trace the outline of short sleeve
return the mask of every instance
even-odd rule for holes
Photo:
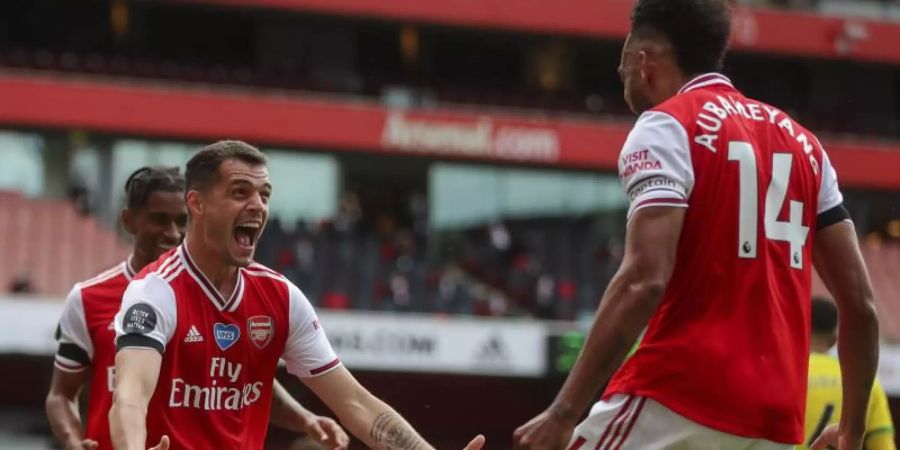
[[[78,371],[90,365],[93,357],[93,345],[86,322],[80,285],[76,284],[67,296],[59,322],[57,332],[58,350],[55,356],[55,366],[63,370],[70,371]]]
[[[827,211],[842,204],[843,200],[843,196],[839,189],[836,173],[823,147],[822,154],[822,172],[821,183],[818,198],[817,215]]]
[[[672,116],[659,111],[648,111],[640,116],[625,142],[619,160],[619,176],[627,195],[630,204],[628,212],[629,219],[638,209],[650,206],[662,206],[687,207],[694,179],[687,133],[682,125]]]
[[[168,282],[152,274],[145,278],[131,282],[124,294],[121,307],[115,318],[116,338],[117,351],[126,348],[150,348],[163,353],[166,345],[173,335],[177,322],[177,311],[174,292]]]
[[[301,290],[292,283],[288,282],[290,300],[289,323],[289,332],[283,358],[287,365],[288,371],[298,377],[305,378],[322,375],[339,366],[340,362],[327,338],[325,333],[312,306]]]

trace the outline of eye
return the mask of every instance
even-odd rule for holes
[[[154,224],[159,225],[165,225],[167,221],[167,217],[163,214],[162,214],[155,213],[150,216],[150,219]]]

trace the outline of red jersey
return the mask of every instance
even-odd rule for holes
[[[113,324],[114,318],[120,307],[122,296],[134,274],[127,260],[92,279],[76,284],[67,296],[57,334],[59,349],[55,358],[55,366],[64,371],[80,371],[91,367],[85,437],[98,441],[100,450],[112,449],[109,432],[108,414],[112,400],[113,381],[112,376],[115,360],[115,333]]]
[[[163,434],[170,436],[173,449],[263,449],[268,424],[273,382],[279,359],[286,360],[290,372],[299,377],[318,376],[336,367],[339,363],[309,302],[296,286],[279,274],[259,264],[240,269],[236,285],[230,298],[223,298],[193,262],[183,245],[166,253],[156,262],[145,268],[128,287],[116,320],[117,348],[138,347],[153,349],[162,353],[163,357],[156,389],[148,407],[147,424],[148,445],[157,443]]]
[[[623,392],[649,397],[691,420],[726,433],[787,443],[802,442],[807,375],[810,317],[811,252],[818,215],[839,207],[842,201],[834,171],[817,138],[778,109],[743,96],[722,74],[706,74],[691,81],[677,95],[639,117],[622,150],[619,171],[631,203],[629,216],[643,207],[661,205],[687,208],[671,281],[637,351],[612,378],[603,398]]]

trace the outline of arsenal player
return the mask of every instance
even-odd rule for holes
[[[869,280],[832,166],[818,138],[779,109],[742,95],[720,71],[730,32],[730,12],[724,0],[638,0],[633,12],[631,32],[624,45],[619,72],[625,87],[625,99],[639,117],[623,147],[618,169],[629,200],[625,258],[603,297],[583,352],[551,407],[513,433],[517,449],[648,449],[655,448],[786,449],[802,441],[809,345],[811,272],[814,266],[837,301],[840,317],[839,345],[844,405],[838,427],[827,429],[813,448],[859,449],[866,430],[866,411],[878,357],[877,326]],[[646,332],[635,354],[621,366],[624,356],[646,325]],[[585,420],[574,426],[608,380],[608,386]]]
[[[272,192],[264,153],[241,141],[221,141],[203,148],[186,164],[186,197],[189,219],[184,243],[145,268],[128,287],[115,322],[117,335],[116,380],[110,423],[114,445],[119,449],[145,449],[147,444],[163,448],[214,449],[262,449],[272,396],[272,379],[280,358],[286,360],[288,371],[302,380],[336,414],[344,426],[372,449],[418,449],[431,448],[398,413],[364,389],[342,365],[329,343],[311,305],[299,288],[275,271],[253,262],[254,249],[267,221],[269,199]],[[484,444],[480,435],[466,447],[475,450]],[[203,340],[188,340],[199,335]]]
[[[67,297],[58,330],[59,349],[56,356],[53,376],[46,404],[48,418],[55,436],[66,449],[113,449],[109,433],[108,413],[112,402],[113,371],[115,352],[113,319],[120,306],[122,297],[129,282],[139,270],[181,242],[187,217],[184,199],[184,181],[176,168],[144,167],[133,173],[125,184],[125,206],[120,217],[126,229],[134,238],[133,254],[125,261],[89,280],[76,284]],[[345,447],[348,442],[347,436],[333,420],[315,415],[304,409],[279,386],[273,407],[272,422],[295,431],[304,432],[335,449]],[[85,426],[82,432],[77,401],[81,388],[89,380],[90,395]],[[201,336],[188,336],[185,341],[203,340]]]

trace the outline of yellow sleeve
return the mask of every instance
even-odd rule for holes
[[[894,439],[894,431],[886,394],[878,381],[876,379],[873,389],[869,404],[867,421],[866,450],[895,450]]]

